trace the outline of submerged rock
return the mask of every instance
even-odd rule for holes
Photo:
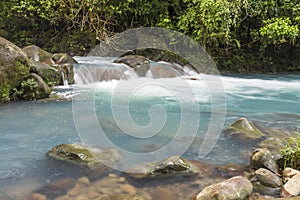
[[[253,189],[252,186],[251,182],[246,178],[241,176],[238,176],[216,184],[214,184],[205,188],[197,195],[195,199],[198,200],[207,200],[211,199],[226,200],[246,200],[251,194]]]
[[[273,156],[269,150],[265,148],[257,148],[252,154],[250,161],[251,167],[255,169],[264,168],[268,169],[271,171],[276,174],[280,174],[279,171],[279,167]]]
[[[235,122],[227,129],[225,133],[234,139],[236,139],[247,142],[251,141],[255,141],[264,137],[265,135],[251,122],[248,119],[244,118],[240,118]]]
[[[97,200],[147,200],[143,197],[138,195],[120,194],[114,194],[110,195],[106,195],[96,199]]]
[[[192,163],[187,160],[182,158],[179,156],[173,156],[158,162],[152,163],[148,163],[144,165],[138,166],[132,169],[129,169],[127,173],[130,176],[137,179],[145,178],[149,178],[167,176],[172,176],[181,175],[186,176],[195,175],[199,173],[199,170]]]
[[[269,149],[272,154],[273,156],[274,154],[274,158],[277,159],[281,158],[281,154],[280,151],[286,144],[286,140],[281,139],[272,137],[271,137],[261,141],[258,145],[258,147],[262,148],[266,148]]]
[[[90,169],[95,170],[97,171],[98,169],[105,170],[106,166],[111,167],[117,165],[119,161],[120,163],[121,157],[119,153],[116,149],[108,148],[97,149],[93,148],[88,148],[85,146],[81,144],[61,144],[52,148],[47,154],[53,158],[71,163],[82,166],[86,166]]]

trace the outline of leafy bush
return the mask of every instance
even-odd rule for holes
[[[14,91],[13,98],[16,100],[22,99],[27,100],[34,100],[38,94],[38,85],[36,81],[33,78],[29,78],[29,79],[22,81],[20,86],[19,88],[15,88]]]

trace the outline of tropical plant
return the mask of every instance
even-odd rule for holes
[[[281,149],[281,154],[283,158],[284,162],[284,168],[287,167],[295,168],[296,169],[300,167],[300,134],[297,130],[296,134],[298,135],[295,137],[291,137],[288,141],[287,145]]]

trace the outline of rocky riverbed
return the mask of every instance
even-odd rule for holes
[[[276,150],[273,145],[270,151],[268,147],[260,144],[268,144],[270,138],[266,136],[268,132],[275,132],[271,130],[262,129],[246,118],[241,118],[231,125],[224,134],[240,142],[247,138],[248,142],[260,141],[250,157],[248,163],[243,166],[239,165],[214,166],[204,162],[192,160],[188,160],[180,156],[175,156],[163,159],[159,162],[147,163],[129,169],[123,172],[117,171],[105,165],[112,166],[120,164],[122,160],[117,150],[101,148],[97,149],[93,148],[88,148],[81,144],[63,144],[53,147],[48,153],[49,159],[53,159],[59,162],[65,162],[86,170],[86,175],[75,179],[71,177],[62,179],[45,186],[33,192],[28,199],[37,200],[55,199],[56,200],[89,200],[93,199],[98,200],[110,199],[117,200],[155,200],[176,199],[180,200],[189,199],[203,200],[210,199],[235,200],[259,200],[270,199],[295,200],[300,198],[300,191],[299,187],[300,179],[300,171],[283,165],[282,158],[278,153],[285,146],[279,145]],[[282,141],[288,138],[283,130],[284,134],[279,137],[275,135],[273,136]],[[279,130],[274,131],[278,134]]]

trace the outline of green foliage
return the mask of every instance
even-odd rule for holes
[[[0,86],[0,104],[6,102],[10,100],[10,91],[9,86],[2,86],[4,85]]]
[[[291,19],[287,18],[271,18],[273,19],[264,20],[263,22],[264,26],[260,28],[260,33],[263,38],[262,37],[263,42],[265,42],[268,44],[280,45],[288,42],[291,44],[295,44],[296,38],[298,37],[299,31],[298,26],[296,25],[292,25]]]
[[[234,32],[232,30],[236,29],[239,24],[238,23],[241,17],[241,10],[244,5],[244,1],[242,0],[233,1],[223,0],[184,0],[189,5],[185,13],[181,17],[178,25],[180,30],[188,34],[191,34],[196,40],[200,41],[203,46],[221,46],[219,45],[227,46],[233,43],[233,36]],[[239,44],[236,39],[234,39],[235,44]]]
[[[284,160],[284,168],[286,167],[290,167],[296,169],[298,169],[300,166],[300,133],[296,131],[297,137],[293,137],[289,139],[287,145],[283,148],[281,149],[281,153]]]
[[[20,87],[13,89],[13,98],[16,100],[22,99],[27,100],[35,100],[37,95],[39,95],[38,86],[37,82],[32,78],[30,78],[21,82]]]

